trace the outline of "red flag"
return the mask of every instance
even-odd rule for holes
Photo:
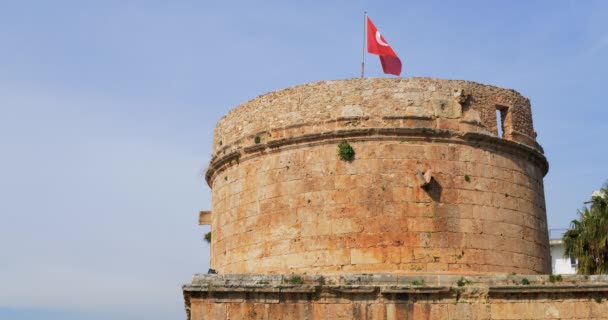
[[[391,74],[399,76],[401,72],[402,66],[401,61],[382,35],[377,29],[368,16],[367,19],[367,44],[368,52],[379,56],[384,73]]]

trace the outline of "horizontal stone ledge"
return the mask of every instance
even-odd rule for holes
[[[224,286],[218,285],[186,285],[182,287],[184,292],[211,292],[234,293],[252,292],[263,293],[312,293],[316,292],[316,287],[309,285],[267,285],[262,284],[258,285],[228,285]]]
[[[281,291],[281,289],[276,287],[262,286],[244,286],[240,287],[236,286],[210,286],[208,289],[209,292],[249,292],[272,293],[277,293]]]
[[[280,288],[280,292],[283,293],[313,293],[317,291],[316,287],[314,286],[302,285],[304,286],[300,286],[288,287]]]
[[[437,129],[426,127],[411,127],[405,128],[400,127],[396,128],[360,128],[337,130],[278,139],[269,141],[264,145],[255,145],[232,151],[230,153],[220,157],[214,157],[205,176],[207,182],[211,187],[211,178],[219,171],[221,171],[223,166],[228,165],[234,160],[238,163],[241,155],[240,150],[242,150],[246,153],[253,153],[268,148],[276,150],[281,147],[321,141],[325,140],[330,142],[341,139],[368,137],[374,138],[391,137],[417,137],[447,139],[462,143],[485,143],[486,145],[499,146],[522,153],[530,159],[535,161],[541,166],[544,173],[548,172],[548,162],[540,150],[525,144],[515,141],[501,138],[485,133],[465,132],[443,129]]]
[[[285,275],[277,274],[195,274],[191,283],[182,287],[187,309],[192,299],[200,299],[214,303],[257,303],[276,304],[287,300],[299,303],[349,303],[353,301],[373,302],[383,298],[392,303],[409,302],[431,298],[432,300],[451,299],[462,295],[467,299],[473,293],[489,298],[486,302],[495,299],[514,298],[534,301],[546,299],[546,295],[554,297],[580,295],[592,297],[596,295],[605,296],[608,292],[608,275],[591,276],[573,275],[563,275],[560,282],[549,282],[549,275],[487,275],[471,276],[438,274],[434,275],[366,274],[338,274]],[[531,285],[519,285],[524,278],[530,279]],[[301,283],[290,283],[295,277],[299,277]]]
[[[309,285],[296,285],[292,286],[270,285],[245,285],[241,286],[233,285],[224,286],[208,285],[187,285],[182,287],[184,292],[195,292],[242,293],[246,292],[259,293],[314,293],[325,289],[331,292],[354,294],[362,294],[379,292],[383,294],[427,294],[446,293],[450,291],[450,287],[438,286],[422,286],[418,287],[406,286],[394,286],[386,287],[375,285],[347,286],[337,285],[319,285],[315,286]]]
[[[373,293],[377,290],[377,286],[351,286],[348,285],[344,286],[327,286],[329,287],[331,291],[335,292],[346,293]]]
[[[442,286],[422,286],[418,287],[404,286],[393,286],[389,287],[384,287],[379,291],[383,294],[429,294],[446,293],[450,292],[450,287]]]
[[[536,154],[542,156],[540,151],[528,145],[515,141],[497,137],[485,133],[467,132],[463,132],[444,129],[438,129],[427,127],[409,127],[405,128],[399,127],[397,128],[359,128],[338,130],[307,134],[291,137],[278,139],[269,141],[265,144],[261,144],[243,147],[244,153],[251,153],[263,150],[267,148],[275,149],[283,146],[315,141],[342,138],[379,135],[384,136],[411,136],[446,137],[459,137],[467,141],[477,142],[486,141],[500,144],[506,147],[517,147]],[[238,150],[225,155],[214,157],[211,162],[213,167],[217,167],[237,158],[240,154]]]
[[[252,153],[264,150],[267,147],[266,144],[257,144],[255,145],[247,147],[244,147],[243,150],[246,153]]]
[[[353,121],[368,120],[369,118],[369,116],[342,116],[344,117],[339,117],[335,120],[338,121]]]
[[[444,137],[453,135],[451,131],[447,130],[437,129],[426,127],[409,127],[407,128],[383,128],[377,129],[378,134],[383,135],[407,136],[414,135],[420,135],[437,136]]]
[[[228,154],[215,160],[212,160],[209,169],[206,174],[205,177],[209,184],[209,180],[213,175],[217,169],[224,165],[228,164],[232,161],[237,161],[238,163],[240,156],[240,152],[236,151],[233,151]]]
[[[316,274],[201,274],[193,274],[191,283],[184,285],[186,287],[214,286],[219,287],[274,286],[284,288],[290,288],[302,286],[310,286],[355,288],[367,286],[391,288],[426,288],[430,287],[434,288],[456,286],[459,280],[465,281],[467,285],[472,285],[496,288],[534,288],[538,287],[549,288],[608,288],[608,275],[562,275],[562,281],[550,282],[550,275],[527,275],[523,274],[511,275],[471,275],[449,274],[381,274],[336,273]],[[520,285],[524,277],[532,283],[529,285]],[[298,283],[292,282],[299,278]]]
[[[182,290],[185,292],[207,292],[209,287],[207,284],[195,284],[191,285],[186,285],[182,286]]]
[[[604,292],[608,292],[608,284],[596,285],[578,285],[574,284],[568,285],[561,285],[546,284],[542,285],[520,285],[498,286],[490,286],[488,291],[490,294],[495,293],[510,294],[508,293],[521,294],[546,293],[566,293]]]
[[[383,116],[382,119],[385,120],[432,120],[433,118],[432,116],[428,115],[390,115],[386,116]]]
[[[320,133],[307,134],[300,136],[281,139],[271,141],[267,143],[268,147],[273,148],[277,148],[282,146],[295,144],[326,139],[337,138],[341,138],[355,136],[366,136],[371,135],[375,133],[376,129],[370,128],[364,128],[366,129],[361,129],[339,130]]]

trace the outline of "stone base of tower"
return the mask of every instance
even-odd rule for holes
[[[185,285],[183,289],[188,320],[216,319],[430,319],[608,319],[608,276],[563,276],[559,278],[551,278],[546,275],[522,275],[465,277],[450,275],[408,276],[377,274],[351,275],[195,275],[191,284]]]

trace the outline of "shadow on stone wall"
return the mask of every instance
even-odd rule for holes
[[[423,188],[432,199],[435,202],[440,202],[441,200],[441,196],[443,188],[435,178],[431,178],[431,181],[426,185]]]

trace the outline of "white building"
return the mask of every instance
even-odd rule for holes
[[[564,257],[564,246],[563,241],[560,237],[555,239],[550,239],[550,250],[552,265],[552,273],[557,275],[558,274],[576,274],[577,268],[577,262],[575,258],[569,257]]]

